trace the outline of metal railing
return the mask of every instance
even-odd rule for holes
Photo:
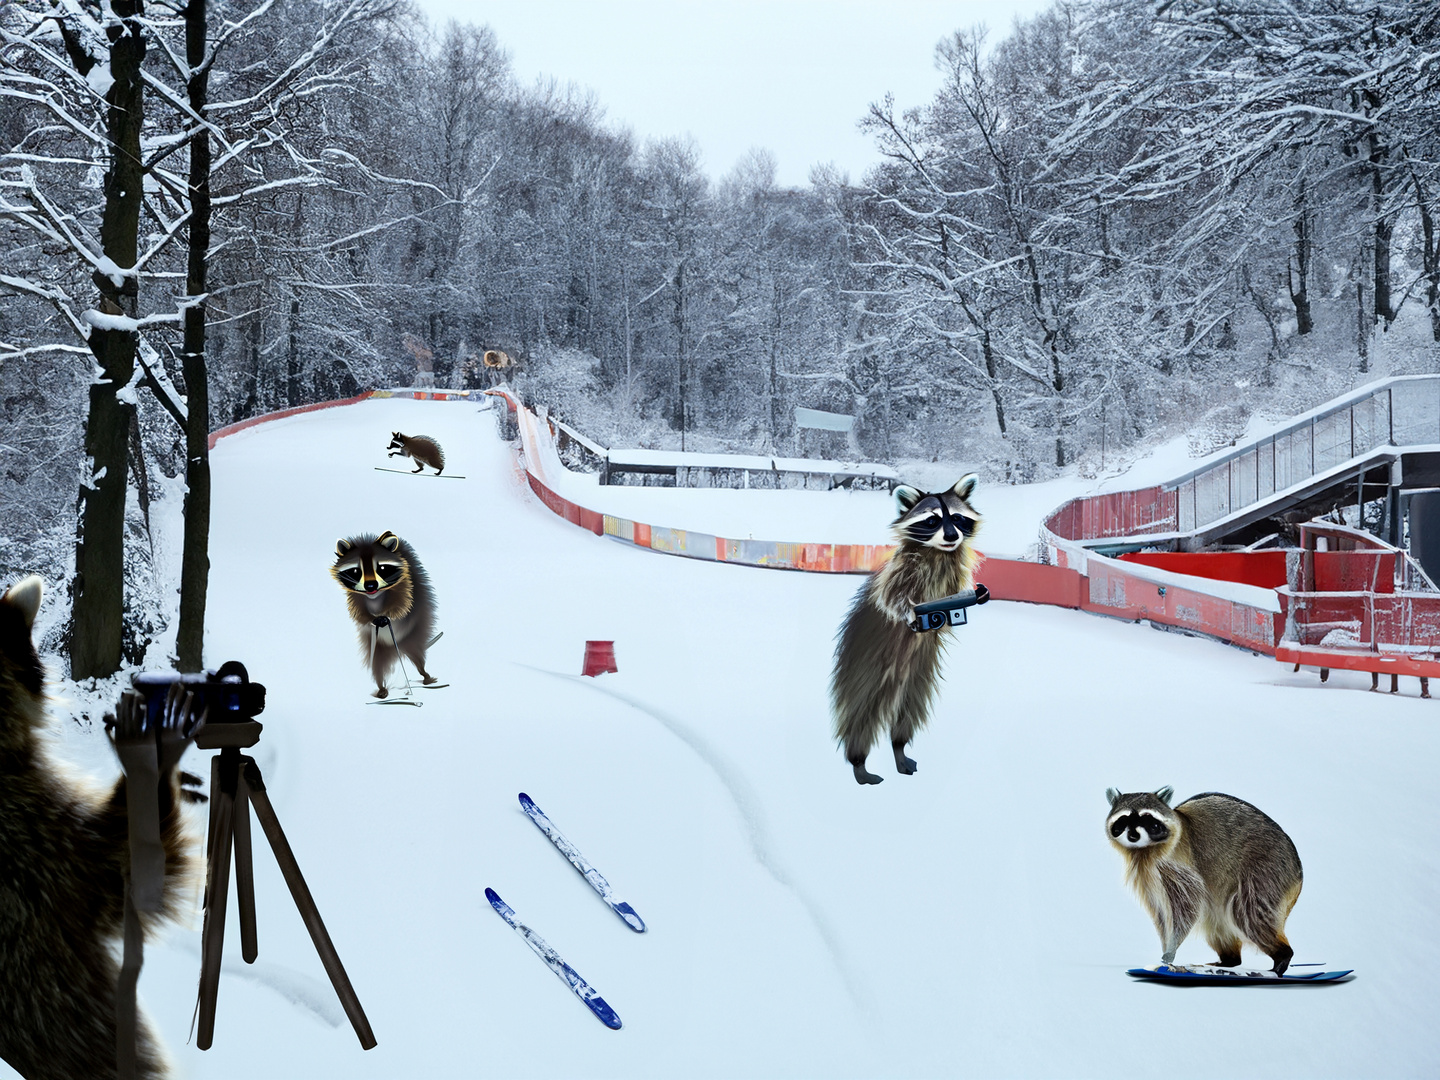
[[[1399,376],[1373,384],[1294,421],[1270,435],[1162,487],[1177,494],[1178,532],[1192,532],[1385,445],[1402,446],[1440,443],[1440,375]]]

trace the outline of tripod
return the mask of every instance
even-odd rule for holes
[[[234,854],[242,952],[245,963],[253,963],[258,956],[249,807],[253,808],[322,962],[364,1050],[377,1046],[367,1019],[328,934],[269,799],[256,760],[239,752],[256,744],[264,726],[253,719],[239,722],[214,723],[200,730],[195,745],[201,749],[222,751],[212,762],[206,891],[204,909],[197,1046],[206,1051],[213,1045],[214,1025],[226,917],[232,849]]]

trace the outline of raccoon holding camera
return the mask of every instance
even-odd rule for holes
[[[379,536],[364,534],[337,541],[336,557],[330,573],[345,591],[349,614],[357,627],[362,654],[366,657],[378,689],[373,696],[383,699],[389,695],[385,679],[401,654],[413,664],[427,686],[437,684],[437,679],[425,670],[425,659],[434,631],[436,602],[429,578],[409,544],[388,530]]]
[[[910,628],[916,606],[970,589],[978,556],[970,541],[983,520],[969,501],[979,478],[969,473],[947,491],[926,494],[910,486],[896,487],[894,494],[897,516],[892,526],[899,547],[888,561],[869,578],[853,602],[840,631],[831,686],[834,732],[860,784],[879,784],[883,778],[866,770],[866,756],[881,732],[888,730],[898,772],[908,775],[917,771],[916,762],[904,753],[909,742],[927,720],[939,676],[938,669],[948,629],[919,634]]]
[[[42,732],[47,722],[42,667],[30,636],[44,590],[40,578],[31,575],[0,594],[0,1056],[28,1080],[116,1077],[117,1073],[117,986],[121,971],[114,948],[121,935],[130,855],[125,777],[103,791],[73,775],[49,757]],[[164,867],[158,915],[141,914],[142,926],[151,930],[156,919],[173,919],[181,912],[198,874],[192,838],[180,810],[181,784],[176,764],[185,741],[181,739],[171,761],[162,756],[158,799]],[[136,1032],[137,1076],[151,1080],[170,1075],[163,1049],[142,1014]]]
[[[1302,867],[1293,842],[1277,823],[1248,802],[1221,793],[1203,793],[1171,808],[1172,788],[1166,786],[1154,792],[1123,794],[1113,787],[1105,792],[1111,808],[1105,822],[1108,839],[1126,857],[1127,879],[1151,915],[1162,940],[1164,964],[1173,964],[1175,952],[1197,921],[1218,958],[1217,967],[1239,966],[1243,939],[1273,958],[1273,972],[1283,976],[1294,954],[1283,928],[1303,886]]]

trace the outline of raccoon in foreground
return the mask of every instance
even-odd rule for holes
[[[1220,793],[1202,793],[1171,809],[1172,787],[1154,792],[1123,794],[1113,788],[1106,790],[1111,809],[1106,819],[1107,836],[1126,858],[1128,880],[1151,915],[1162,940],[1164,964],[1172,964],[1176,950],[1198,920],[1209,945],[1217,951],[1219,967],[1239,966],[1243,939],[1273,958],[1273,972],[1283,975],[1294,955],[1283,926],[1301,891],[1303,878],[1300,860],[1291,839],[1271,818],[1244,800]]]
[[[387,698],[386,678],[400,654],[413,663],[427,686],[438,681],[425,670],[424,662],[434,628],[436,605],[432,584],[410,545],[388,530],[379,536],[364,534],[337,541],[336,560],[330,572],[345,591],[349,614],[358,629],[360,646],[377,685],[374,697]]]
[[[916,772],[916,762],[905,755],[906,746],[927,720],[938,677],[939,660],[949,629],[923,634],[910,630],[914,607],[970,588],[977,555],[970,541],[982,519],[968,501],[978,478],[969,473],[947,491],[926,494],[906,485],[894,489],[897,516],[892,526],[899,547],[890,559],[869,578],[856,597],[840,631],[831,686],[834,732],[860,784],[879,784],[882,778],[865,770],[866,757],[880,732],[889,731],[897,770],[906,775]]]
[[[43,591],[41,580],[33,575],[11,586],[0,598],[0,1056],[28,1080],[117,1077],[117,946],[123,927],[125,879],[130,865],[125,777],[104,792],[73,775],[49,757],[42,732],[47,723],[42,668],[30,636]],[[184,742],[173,754],[162,753],[158,803],[165,860],[161,912],[140,915],[146,930],[180,914],[195,882],[194,844],[179,807],[180,783],[175,766]],[[170,1075],[163,1048],[141,1012],[137,1019],[138,1076],[153,1079]]]
[[[390,452],[386,456],[407,456],[416,462],[415,473],[420,473],[426,465],[434,469],[437,475],[442,474],[445,463],[443,451],[436,441],[426,436],[407,436],[398,432],[392,432],[392,440],[387,448]]]

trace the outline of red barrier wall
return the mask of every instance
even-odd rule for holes
[[[1272,655],[1283,625],[1277,613],[1179,585],[1156,583],[1132,576],[1116,565],[1097,558],[1088,560],[1086,590],[1081,606],[1083,610],[1134,620],[1144,619],[1201,633]]]
[[[1075,570],[1056,566],[997,558],[985,557],[977,569],[976,577],[990,589],[993,598],[997,599],[1054,605],[1074,609],[1081,608],[1083,580]]]
[[[219,439],[261,424],[299,414],[358,403],[368,399],[374,391],[367,390],[352,398],[321,402],[259,415],[221,428],[211,432],[208,438],[208,447],[213,450]]]
[[[1177,491],[1165,491],[1156,486],[1139,490],[1076,498],[1064,504],[1046,519],[1045,527],[1063,539],[1080,540],[1174,531],[1178,525]]]
[[[1278,588],[1287,584],[1286,555],[1284,551],[1248,552],[1183,553],[1167,552],[1121,554],[1119,559],[1170,571],[1209,579],[1228,581],[1268,588]]]

